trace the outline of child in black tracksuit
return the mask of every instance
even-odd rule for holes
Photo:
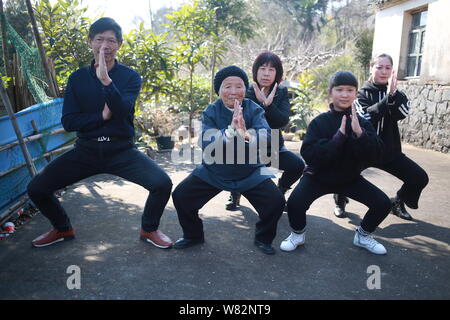
[[[281,244],[280,249],[284,251],[291,251],[305,242],[306,212],[314,201],[325,194],[334,193],[339,193],[363,203],[369,208],[355,234],[354,239],[354,244],[364,248],[375,254],[386,254],[386,248],[375,240],[370,235],[385,218],[388,214],[391,206],[389,198],[379,189],[361,176],[361,171],[366,168],[368,163],[376,160],[382,152],[382,142],[377,135],[371,123],[356,114],[356,110],[352,103],[356,96],[358,83],[354,75],[348,71],[339,71],[332,75],[330,79],[329,93],[332,101],[329,111],[318,116],[309,124],[301,149],[301,153],[307,165],[302,178],[288,200],[288,212],[289,222],[293,232]]]
[[[397,192],[396,197],[392,198],[392,213],[403,219],[412,220],[411,216],[406,210],[404,204],[413,209],[417,209],[421,192],[428,183],[428,177],[425,171],[417,164],[402,153],[400,135],[397,122],[407,117],[409,110],[409,100],[403,92],[397,90],[395,74],[388,84],[389,79],[393,73],[392,58],[386,54],[382,54],[375,57],[371,63],[371,77],[359,91],[355,103],[358,114],[370,121],[374,126],[378,136],[383,140],[384,146],[383,156],[380,161],[372,165],[393,175],[403,181],[403,185]],[[335,215],[339,217],[345,217],[345,205],[348,201],[343,195],[335,195],[336,208]]]

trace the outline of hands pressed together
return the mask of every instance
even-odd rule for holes
[[[110,84],[112,81],[109,76],[107,67],[104,54],[105,47],[103,46],[100,48],[98,62],[96,62],[94,66],[96,69],[96,74],[101,83],[106,86]],[[104,108],[102,112],[102,116],[104,120],[108,120],[112,118],[112,113],[107,104],[105,102],[105,104]]]
[[[351,128],[357,137],[358,139],[362,134],[363,132],[360,126],[357,114],[356,113],[356,109],[354,105],[352,105],[352,111],[350,116],[351,120]],[[341,125],[339,129],[344,136],[346,132],[346,123],[347,117],[348,116],[344,115],[341,121]]]
[[[243,110],[241,105],[239,101],[236,99],[234,105],[232,122],[231,123],[231,127],[236,130],[237,133],[246,140],[250,140],[250,135],[247,131],[244,118],[243,115]]]
[[[263,87],[261,90],[255,82],[253,86],[257,100],[262,104],[264,108],[266,108],[272,104],[273,100],[278,85],[276,82],[270,94],[268,94],[269,87]]]
[[[394,71],[393,71],[388,83],[388,92],[390,96],[394,95],[397,89],[397,77],[395,69]]]

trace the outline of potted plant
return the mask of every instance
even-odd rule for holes
[[[141,130],[150,136],[155,137],[158,149],[159,150],[170,150],[174,148],[174,143],[172,136],[181,123],[181,119],[174,113],[165,107],[159,107],[154,106],[150,107],[143,107],[136,118],[137,125]]]

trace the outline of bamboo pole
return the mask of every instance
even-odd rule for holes
[[[47,133],[40,133],[35,135],[29,136],[25,138],[24,139],[25,142],[31,142],[42,138],[46,136],[61,133],[66,131],[62,128],[58,128],[60,129],[57,129]],[[0,152],[11,148],[19,144],[18,140],[8,144],[0,147]]]
[[[31,120],[31,124],[33,128],[35,134],[40,134],[39,128],[38,127],[35,121],[36,120]],[[41,148],[43,153],[46,153],[47,151],[47,150],[46,146],[42,140],[43,139],[38,139],[38,143]],[[49,163],[51,161],[51,157],[46,157],[47,162]]]
[[[0,225],[3,225],[4,221],[5,223],[13,213],[22,206],[28,201],[28,197],[27,196],[24,196],[21,198],[17,201],[11,206],[2,213],[0,215]]]
[[[42,42],[34,15],[32,6],[30,0],[26,0],[26,3],[31,22],[36,43],[38,47],[40,54],[41,60],[48,82],[50,93],[53,97],[58,97],[58,89],[52,77],[51,73],[46,56],[46,54]]]
[[[2,99],[9,116],[10,120],[12,124],[21,147],[30,175],[33,177],[37,174],[37,172],[32,160],[31,156],[27,148],[18,124],[9,99],[5,88],[2,80],[0,77],[0,95]]]
[[[38,157],[31,159],[34,161],[33,162],[41,159],[45,157],[50,157],[54,155],[62,152],[67,151],[73,148],[73,147],[72,143],[71,145],[65,146],[59,148],[48,152]],[[25,166],[27,164],[21,164],[2,172],[0,172],[0,178],[7,175],[12,172],[21,168]]]

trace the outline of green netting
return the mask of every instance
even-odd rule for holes
[[[8,20],[4,14],[0,14],[0,18],[5,21],[7,38],[9,43],[15,48],[20,60],[20,70],[27,84],[28,89],[37,103],[42,103],[51,100],[51,98],[47,96],[45,90],[48,86],[46,82],[46,77],[41,64],[41,60],[39,50],[35,48],[30,48],[9,23]],[[2,74],[5,74],[4,69],[2,69]],[[0,34],[0,40],[2,35]]]

